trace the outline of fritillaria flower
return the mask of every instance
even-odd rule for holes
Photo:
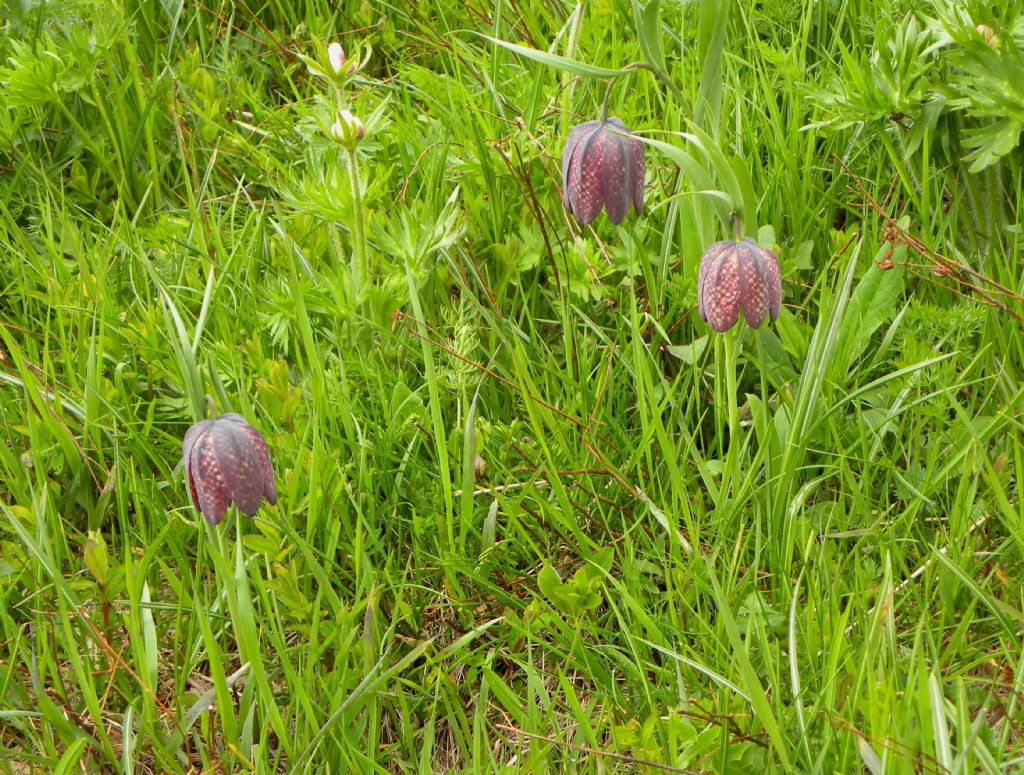
[[[700,262],[698,284],[698,310],[701,318],[717,332],[721,333],[732,327],[737,321],[741,310],[748,325],[757,329],[767,320],[774,323],[778,316],[781,304],[781,274],[777,256],[749,238],[738,241],[727,240],[715,243],[706,250]]]
[[[264,497],[272,504],[276,503],[277,496],[272,466],[266,442],[262,434],[240,415],[229,412],[216,419],[198,422],[189,428],[184,438],[183,448],[184,466],[193,503],[210,524],[217,524],[223,517],[230,503],[234,502],[243,513],[253,517]]]
[[[604,121],[591,121],[578,125],[570,131],[562,156],[563,205],[584,226],[592,222],[604,205],[611,221],[617,225],[625,218],[631,202],[637,214],[642,212],[645,165],[643,142],[633,137],[618,117],[612,117]]]

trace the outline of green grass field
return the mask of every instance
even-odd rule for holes
[[[1024,2],[701,0],[432,0],[428,2],[12,0],[0,13],[0,773],[940,773],[1024,772],[1024,264],[1020,199],[1024,185]],[[265,434],[276,472],[277,504],[209,526],[189,498],[181,442],[192,423],[232,410]],[[645,210],[615,226],[603,212],[585,229],[562,206],[561,151],[572,126],[598,118],[609,82],[608,108],[646,144]],[[697,269],[704,250],[737,226],[781,258],[783,311],[772,325],[714,333],[697,313]],[[366,135],[345,144],[330,131],[342,107],[361,120]],[[344,46],[343,76],[334,80],[327,45]]]

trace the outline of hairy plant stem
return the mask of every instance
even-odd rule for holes
[[[351,277],[352,301],[357,307],[361,305],[365,286],[368,280],[367,244],[366,246],[364,212],[357,153],[354,147],[346,148],[348,158],[350,188],[354,211],[352,228],[353,248],[350,273]]]

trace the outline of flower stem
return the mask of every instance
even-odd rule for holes
[[[610,96],[614,87],[620,76],[617,76],[610,79],[606,88],[602,103],[600,117],[600,122],[603,124],[607,122],[608,118]]]
[[[620,74],[610,79],[603,98],[600,117],[602,124],[608,120],[608,109],[611,93],[618,79],[630,72],[637,70],[647,70],[656,76],[671,92],[679,104],[680,108],[684,108],[688,105],[685,95],[668,74],[647,62],[635,62],[625,66]]]
[[[721,494],[723,499],[734,486],[738,457],[740,452],[740,421],[737,391],[736,356],[733,330],[728,330],[722,335],[724,348],[724,368],[725,372],[728,413],[728,448],[725,458]]]
[[[348,157],[350,188],[354,211],[352,230],[353,244],[353,253],[351,263],[352,300],[358,306],[361,302],[368,276],[367,252],[363,203],[358,161],[355,147],[346,149]]]
[[[730,217],[733,224],[734,236],[737,241],[741,240],[743,236],[743,230],[742,219],[739,212],[733,212]]]

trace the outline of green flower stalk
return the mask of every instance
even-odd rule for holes
[[[350,189],[354,211],[352,228],[353,250],[351,269],[352,296],[357,305],[362,297],[369,275],[365,229],[365,219],[357,147],[365,134],[365,129],[361,121],[348,110],[341,110],[336,121],[331,128],[331,136],[345,148],[348,161]]]

